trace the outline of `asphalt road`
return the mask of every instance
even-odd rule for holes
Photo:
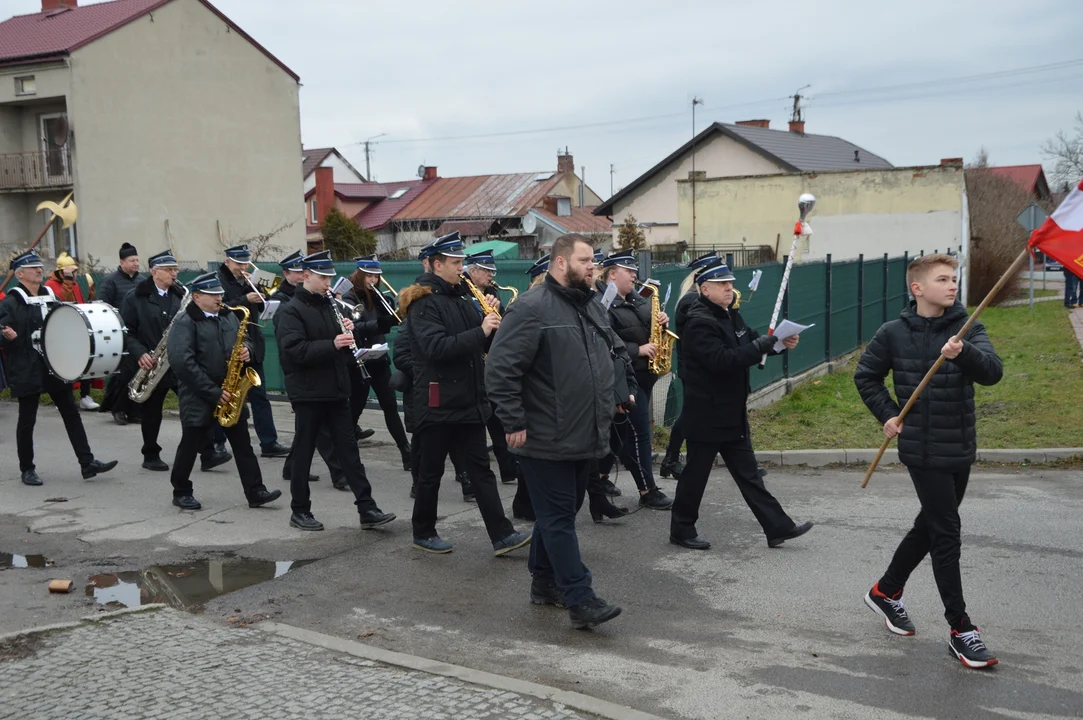
[[[919,633],[910,639],[891,635],[861,601],[918,509],[908,477],[897,470],[881,471],[863,492],[860,471],[771,471],[767,484],[795,519],[816,521],[813,532],[772,551],[724,470],[715,473],[706,494],[700,531],[715,543],[709,552],[686,551],[667,544],[668,515],[646,510],[599,526],[580,516],[580,540],[600,595],[625,607],[623,616],[592,632],[572,631],[563,611],[529,604],[525,551],[495,560],[475,506],[463,503],[453,483],[442,504],[441,534],[457,546],[450,556],[432,556],[410,549],[408,477],[383,433],[361,445],[379,504],[400,519],[383,530],[360,531],[350,496],[332,489],[324,477],[313,489],[314,512],[329,530],[307,534],[288,528],[288,501],[258,511],[246,508],[232,466],[196,476],[196,493],[206,509],[184,514],[171,506],[168,476],[139,470],[139,428],[118,428],[101,415],[84,415],[97,457],[123,461],[115,472],[83,482],[55,410],[45,407],[39,416],[38,465],[45,487],[22,487],[14,452],[15,405],[0,405],[0,552],[47,555],[56,568],[0,570],[0,632],[83,616],[93,599],[82,592],[52,597],[44,589],[49,577],[72,577],[80,590],[89,577],[202,558],[233,560],[225,552],[268,560],[319,560],[206,603],[207,617],[260,616],[383,647],[565,688],[673,718],[769,717],[1080,717],[1083,713],[1083,561],[1078,519],[1083,511],[1083,474],[1078,471],[975,472],[963,508],[963,572],[970,613],[1002,664],[990,673],[966,670],[948,654],[942,609],[927,562],[917,570],[905,596]],[[281,460],[262,460],[268,487],[281,487]],[[162,445],[172,449],[180,436],[176,421],[165,422]],[[279,427],[288,441],[289,410],[278,407]],[[628,498],[635,491],[628,475],[616,479]],[[514,488],[504,487],[507,508]]]

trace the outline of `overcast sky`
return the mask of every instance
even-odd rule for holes
[[[1074,114],[1083,108],[1083,16],[1077,0],[1032,0],[1028,3],[981,0],[914,0],[887,4],[856,0],[787,2],[551,0],[545,3],[482,0],[383,2],[338,0],[212,0],[216,6],[301,76],[301,125],[305,146],[336,146],[364,174],[362,140],[386,132],[373,146],[372,175],[381,182],[413,178],[419,164],[437,165],[441,176],[553,170],[558,148],[568,147],[591,187],[603,197],[610,195],[610,164],[617,191],[690,138],[692,97],[704,98],[695,118],[699,130],[709,122],[768,117],[773,128],[786,128],[793,92],[807,84],[806,132],[841,136],[899,165],[935,164],[943,157],[973,158],[983,144],[997,165],[1041,162],[1040,145],[1059,129],[1070,130]],[[956,78],[1073,61],[1075,65],[964,82],[946,83]],[[3,9],[18,13],[39,10],[41,0],[3,0]],[[430,140],[438,137],[521,133],[476,139]],[[596,127],[550,130],[599,123]]]

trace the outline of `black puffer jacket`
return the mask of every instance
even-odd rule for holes
[[[649,358],[638,355],[640,346],[650,343],[651,302],[633,291],[623,300],[617,295],[609,309],[609,319],[611,327],[620,339],[624,341],[639,385],[648,391],[657,379],[648,369]],[[598,286],[599,293],[604,293],[607,287],[599,281]]]
[[[0,346],[4,353],[5,376],[13,398],[44,393],[44,385],[48,372],[44,357],[32,346],[32,334],[42,329],[44,322],[40,307],[28,304],[18,290],[28,293],[21,283],[8,290],[5,298],[0,304],[0,327],[10,326],[18,335],[14,340],[9,340],[0,333]],[[47,296],[52,295],[45,286],[41,285],[37,296]]]
[[[969,467],[976,457],[976,424],[973,383],[992,386],[1001,380],[1003,368],[982,324],[976,321],[964,339],[964,350],[955,360],[946,360],[920,396],[904,421],[898,444],[900,461],[910,468],[956,472]],[[898,415],[939,355],[942,348],[967,320],[966,309],[958,303],[936,319],[918,316],[913,301],[897,319],[882,325],[862,355],[855,373],[855,382],[862,399],[881,424]],[[897,404],[883,383],[889,371],[893,376]]]
[[[171,286],[164,297],[160,296],[152,279],[146,279],[137,285],[135,289],[125,299],[121,308],[121,316],[127,330],[125,337],[125,350],[135,359],[154,350],[171,321],[179,309],[184,296],[183,290],[176,284]],[[167,376],[162,382],[173,385],[172,378]]]
[[[688,314],[695,302],[700,296],[696,289],[684,294],[679,300],[675,309],[673,322],[673,326],[678,337],[674,344],[674,352],[677,358],[676,363],[676,371],[679,378],[684,379],[683,368],[682,343],[680,338],[683,338],[685,326]]]
[[[249,311],[249,325],[247,333],[247,342],[251,343],[253,364],[262,364],[265,358],[265,340],[262,333],[262,329],[258,324],[258,319],[264,309],[264,302],[250,303],[245,296],[253,290],[245,280],[235,278],[224,262],[218,269],[218,276],[225,292],[224,303],[231,306],[244,305]]]
[[[123,301],[126,297],[144,277],[139,274],[129,275],[118,266],[116,270],[103,278],[98,288],[97,295],[98,299],[108,303],[120,311]]]
[[[208,317],[193,301],[177,319],[170,331],[167,347],[171,370],[177,379],[180,416],[183,427],[206,427],[212,423],[214,410],[221,396],[221,386],[225,379],[239,328],[239,318],[235,312],[223,309],[217,318]]]
[[[413,358],[412,341],[408,319],[404,318],[395,337],[393,348],[393,362],[396,369],[402,373],[405,379],[405,384],[401,389],[403,396],[403,413],[406,432],[412,433],[416,432],[415,401],[414,395],[417,386],[413,381]],[[400,309],[400,315],[405,314],[405,309]]]
[[[343,301],[356,307],[357,317],[353,319],[355,340],[359,347],[369,347],[387,342],[386,335],[396,323],[394,316],[387,312],[377,298],[372,298],[373,308],[366,307],[365,292],[354,287],[343,295]],[[390,357],[386,355],[380,358],[366,362],[366,367],[372,375],[390,368]]]
[[[291,302],[277,312],[276,334],[287,394],[291,402],[327,402],[349,399],[351,391],[350,366],[356,362],[348,348],[335,349],[334,338],[342,333],[328,297],[310,292],[303,287],[297,287]]]
[[[434,274],[426,273],[419,278],[417,284],[403,290],[400,302],[408,314],[411,335],[416,423],[419,429],[435,423],[484,423],[492,413],[485,391],[484,380],[485,365],[484,355],[490,342],[481,327],[482,318],[463,282],[453,286]],[[430,394],[438,394],[435,402],[430,407]],[[438,389],[430,390],[430,383],[437,383]]]

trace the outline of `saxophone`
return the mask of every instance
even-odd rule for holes
[[[176,318],[182,315],[191,300],[191,291],[185,287],[180,307],[170,322],[158,343],[151,354],[155,365],[149,370],[139,368],[128,386],[128,395],[133,402],[140,403],[145,402],[154,391],[161,380],[168,372],[170,368],[167,349],[167,344],[169,333]]]
[[[649,280],[640,286],[649,286],[652,291],[650,296],[651,310],[650,343],[656,345],[658,349],[656,356],[648,361],[648,367],[651,373],[657,376],[669,374],[672,366],[672,357],[674,341],[679,338],[676,334],[662,327],[657,318],[660,312],[659,286]]]
[[[473,296],[480,306],[483,315],[491,314],[495,314],[499,317],[502,315],[495,305],[491,304],[489,300],[486,296],[465,274],[462,279]]]
[[[261,386],[261,379],[252,367],[245,369],[241,357],[247,333],[247,327],[250,314],[249,310],[242,306],[223,306],[229,310],[238,311],[242,314],[236,340],[228,363],[226,377],[221,388],[232,395],[228,402],[219,402],[214,411],[213,416],[222,427],[233,427],[238,423],[250,388]]]

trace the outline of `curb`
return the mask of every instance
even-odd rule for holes
[[[820,467],[834,464],[857,465],[866,465],[872,461],[878,451],[873,449],[837,449],[819,450],[810,449],[806,450],[764,451],[756,450],[756,457],[760,462],[778,466],[797,466]],[[1083,455],[1083,448],[1037,448],[1033,449],[979,449],[975,462],[1016,463],[1035,464],[1053,462]],[[887,450],[881,460],[880,465],[892,465],[899,464],[898,451],[893,448]],[[721,458],[716,458],[715,467],[722,467]]]
[[[452,678],[476,685],[520,694],[555,703],[609,720],[664,720],[658,716],[578,693],[451,664],[388,650],[350,640],[343,639],[293,626],[265,620],[252,627],[272,634],[372,661],[416,671]]]
[[[0,644],[22,637],[75,629],[86,625],[97,624],[108,620],[127,615],[149,612],[155,612],[168,606],[159,602],[158,604],[150,604],[135,608],[127,608],[85,616],[76,621],[40,626],[0,635]]]

